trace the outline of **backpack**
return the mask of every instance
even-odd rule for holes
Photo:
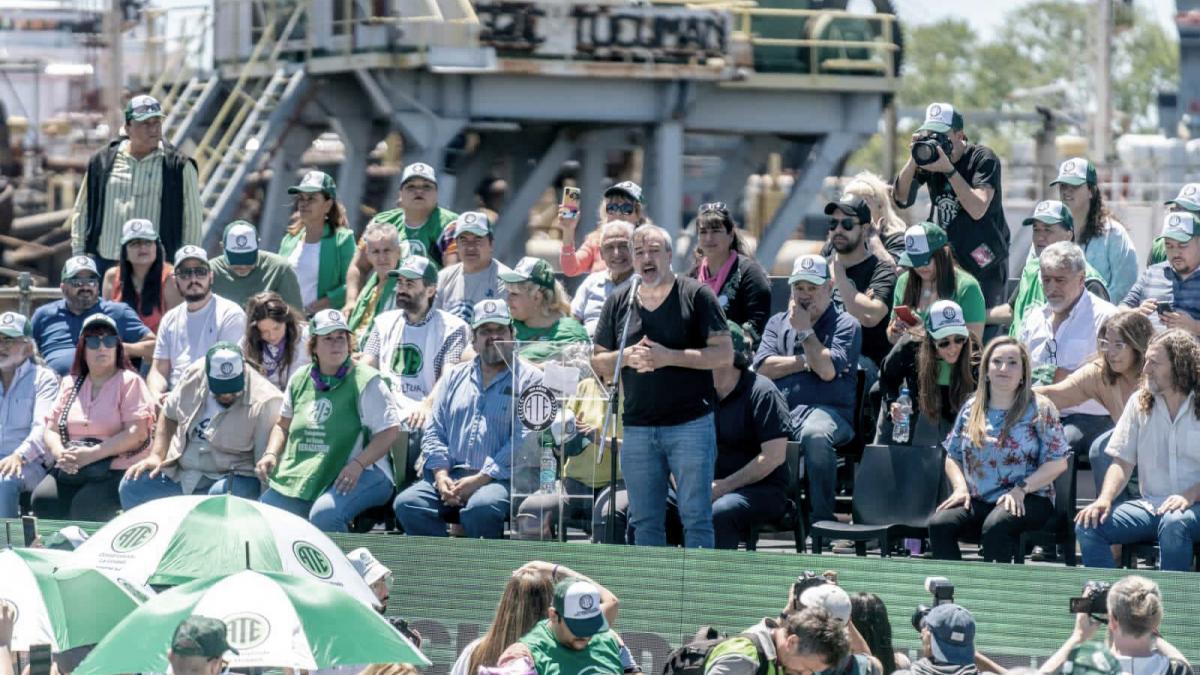
[[[709,653],[718,645],[728,641],[729,636],[721,637],[717,631],[710,627],[701,627],[692,641],[674,650],[668,655],[662,671],[662,675],[703,675]],[[756,649],[759,666],[755,675],[766,675],[772,664],[768,658],[758,636],[752,633],[743,633],[734,637],[744,637],[749,639]]]

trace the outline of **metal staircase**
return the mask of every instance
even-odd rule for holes
[[[216,99],[219,88],[219,77],[212,75],[206,77],[194,76],[189,79],[170,107],[168,115],[163,124],[163,137],[176,147],[182,146],[198,127],[198,121],[207,114],[207,110]]]

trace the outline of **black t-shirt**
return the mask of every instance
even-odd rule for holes
[[[746,369],[735,387],[719,404],[716,420],[718,450],[714,478],[721,479],[729,476],[760,455],[762,443],[791,436],[789,413],[785,399],[770,379]],[[771,485],[786,489],[787,481],[786,465],[781,465],[758,483],[762,485]]]
[[[671,366],[640,374],[625,364],[621,374],[625,395],[623,421],[626,426],[673,426],[694,420],[715,410],[716,395],[711,371]],[[706,347],[709,336],[728,332],[725,316],[711,290],[701,282],[685,276],[677,276],[667,298],[652,312],[639,304],[630,319],[626,345],[634,345],[645,336],[670,349],[700,349]],[[631,293],[610,294],[603,306],[594,337],[595,344],[610,350],[617,350]]]
[[[968,144],[959,160],[953,164],[956,170],[973,189],[989,185],[995,192],[983,217],[976,222],[962,207],[951,185],[949,175],[918,170],[912,183],[910,193],[902,199],[897,194],[897,204],[903,208],[910,206],[915,199],[919,185],[928,185],[931,203],[930,220],[946,230],[953,253],[961,266],[980,281],[981,285],[993,286],[998,275],[1001,279],[999,289],[983,289],[989,306],[996,304],[1003,296],[1003,284],[1007,277],[1007,264],[1010,236],[1002,205],[1001,164],[994,152],[985,146]]]
[[[846,273],[853,286],[862,294],[872,289],[874,299],[882,301],[887,305],[891,304],[897,278],[892,264],[881,264],[876,255],[869,255],[865,260],[846,269]],[[862,353],[878,365],[890,350],[892,346],[887,337],[888,318],[884,317],[879,323],[872,327],[862,326]]]

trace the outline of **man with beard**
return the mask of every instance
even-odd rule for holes
[[[72,365],[79,336],[84,321],[93,314],[102,313],[114,319],[127,355],[131,358],[149,358],[154,348],[155,336],[144,324],[135,311],[124,303],[102,300],[100,293],[100,275],[93,260],[85,256],[76,256],[67,260],[63,269],[61,285],[63,299],[38,307],[31,319],[32,335],[47,365],[60,376],[66,375]]]
[[[177,252],[174,261],[174,274],[175,282],[185,302],[168,311],[161,320],[160,331],[153,349],[153,365],[147,377],[147,384],[156,401],[161,401],[165,394],[177,385],[190,364],[203,359],[210,348],[218,342],[231,342],[235,344],[243,337],[245,326],[245,315],[241,307],[235,303],[212,293],[212,275],[206,252],[198,246],[185,246]]]
[[[447,519],[456,515],[468,538],[501,538],[510,508],[510,485],[514,437],[512,405],[515,391],[525,392],[542,381],[541,371],[531,364],[522,362],[517,379],[512,370],[512,317],[506,304],[499,300],[484,300],[473,308],[472,345],[477,357],[452,368],[434,390],[431,414],[425,425],[422,443],[423,478],[402,492],[394,501],[395,516],[409,535],[447,536]]]
[[[883,358],[892,349],[887,337],[887,320],[896,281],[895,268],[891,260],[881,261],[866,248],[866,228],[871,222],[870,207],[862,197],[846,193],[839,201],[828,203],[824,210],[829,219],[829,242],[833,250],[830,260],[831,276],[837,296],[846,312],[858,320],[862,327],[862,355],[868,359],[876,372]],[[877,377],[868,377],[872,382]]]
[[[395,309],[376,316],[363,348],[364,363],[379,370],[388,382],[410,430],[422,429],[432,407],[432,394],[436,384],[447,370],[460,361],[467,342],[468,326],[463,320],[447,312],[430,308],[437,289],[438,274],[432,263],[424,256],[410,255],[398,269],[389,272],[388,276],[395,280]]]
[[[834,519],[836,484],[836,447],[851,440],[854,433],[853,421],[856,401],[857,367],[862,341],[862,330],[858,320],[832,302],[832,288],[827,261],[818,255],[803,255],[795,261],[789,280],[792,289],[789,309],[770,317],[753,363],[757,372],[773,380],[787,400],[792,422],[802,445],[811,498],[813,522]]]
[[[630,244],[635,225],[623,220],[610,220],[600,227],[600,254],[605,263],[606,270],[590,273],[577,289],[571,304],[571,313],[574,318],[583,324],[589,335],[594,336],[601,312],[605,302],[633,273],[632,258]]]
[[[35,362],[30,321],[18,312],[0,312],[0,518],[19,518],[19,497],[21,492],[32,492],[46,474],[44,463],[44,419],[57,398],[58,378],[50,369]]]
[[[1200,267],[1200,217],[1185,211],[1168,213],[1165,217],[1161,239],[1165,248],[1167,261],[1148,266],[1120,304],[1135,308],[1150,318],[1156,328],[1181,328],[1195,335],[1200,335],[1200,274],[1196,274]]]
[[[638,545],[662,546],[666,544],[665,524],[668,487],[673,476],[686,547],[713,548],[715,540],[712,518],[712,491],[716,454],[714,414],[718,400],[711,371],[733,364],[734,352],[726,320],[714,293],[707,285],[691,277],[677,276],[671,269],[672,239],[660,226],[643,225],[632,234],[634,268],[642,282],[628,291],[611,295],[604,305],[596,328],[593,368],[600,377],[615,380],[618,351],[625,325],[629,325],[620,377],[625,393],[623,414],[624,436],[620,461],[630,501],[630,523]]]

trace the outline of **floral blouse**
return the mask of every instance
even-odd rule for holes
[[[1023,479],[1031,475],[1045,463],[1067,457],[1070,451],[1066,437],[1054,406],[1047,401],[1039,412],[1036,400],[1032,401],[1022,417],[1009,431],[1002,443],[998,443],[998,436],[1004,422],[1006,411],[988,409],[986,417],[985,444],[981,447],[974,446],[966,435],[965,427],[975,400],[973,396],[965,402],[945,443],[948,457],[957,462],[962,469],[972,498],[994,503]],[[1053,483],[1034,493],[1053,499]]]

